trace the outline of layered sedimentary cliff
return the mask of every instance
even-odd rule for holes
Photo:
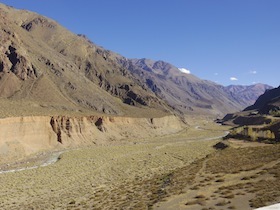
[[[13,158],[19,158],[39,151],[79,146],[84,145],[97,144],[102,145],[117,142],[123,139],[132,139],[146,138],[169,134],[177,132],[183,129],[185,125],[175,116],[167,116],[160,118],[140,118],[118,117],[112,117],[106,116],[102,117],[92,116],[87,117],[47,116],[34,116],[32,117],[17,117],[0,119],[0,156],[2,160]]]

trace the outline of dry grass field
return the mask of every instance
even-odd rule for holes
[[[166,201],[155,205],[155,209],[184,209],[198,210],[238,209],[252,209],[274,203],[280,202],[280,195],[279,190],[280,184],[279,180],[280,172],[280,145],[266,145],[258,143],[236,141],[226,142],[231,146],[223,150],[212,153],[206,157],[191,164],[193,168],[196,164],[199,168],[194,179],[182,188],[180,195],[172,196]]]
[[[204,121],[196,124],[195,120],[189,129],[176,134],[150,139],[128,139],[118,144],[105,146],[99,146],[69,150],[63,153],[57,163],[44,167],[10,173],[0,174],[0,209],[147,209],[253,209],[249,206],[257,207],[279,200],[278,184],[279,176],[279,145],[262,146],[256,145],[248,147],[246,143],[240,145],[233,142],[229,143],[230,147],[221,151],[217,151],[212,147],[220,140],[209,140],[213,137],[223,135],[226,128]],[[40,164],[45,157],[39,159],[29,158],[28,166]]]

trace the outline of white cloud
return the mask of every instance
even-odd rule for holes
[[[183,68],[178,68],[182,73],[191,74],[190,70]]]
[[[232,81],[236,81],[239,80],[235,77],[230,77],[230,80]]]
[[[257,74],[257,71],[253,70],[252,70],[248,73],[253,74]]]

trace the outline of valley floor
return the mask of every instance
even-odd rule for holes
[[[214,138],[223,136],[227,128],[210,123],[205,120],[192,124],[190,128],[179,133],[158,138],[137,140],[133,139],[126,139],[119,144],[107,146],[98,146],[67,151],[62,154],[58,162],[47,166],[10,173],[0,173],[0,209],[7,209],[153,209],[239,209],[241,204],[243,209],[252,209],[250,205],[256,207],[277,201],[280,195],[277,191],[279,178],[280,159],[279,146],[255,146],[249,147],[245,144],[240,145],[234,142],[229,143],[231,147],[221,151],[216,151],[213,147],[219,140]],[[40,162],[30,159],[27,167],[32,167]],[[44,156],[41,163],[48,160]],[[20,164],[12,167],[21,167]],[[258,196],[259,193],[266,196]]]
[[[155,204],[155,209],[181,209],[202,210],[235,209],[247,210],[267,205],[267,204],[280,202],[279,182],[280,174],[280,157],[279,153],[280,149],[280,145],[270,145],[253,142],[246,142],[231,140],[226,143],[231,146],[224,150],[215,152],[200,160],[193,164],[199,165],[199,168],[196,172],[195,176],[191,182],[183,187],[180,195],[172,195],[163,202]]]

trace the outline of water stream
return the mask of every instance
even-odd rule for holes
[[[16,172],[27,170],[35,169],[41,167],[45,167],[52,164],[56,163],[60,158],[60,155],[65,152],[63,151],[59,151],[61,152],[56,152],[50,155],[50,157],[45,161],[39,165],[32,166],[28,167],[18,168],[19,169],[4,170],[0,171],[0,174],[2,174]]]

